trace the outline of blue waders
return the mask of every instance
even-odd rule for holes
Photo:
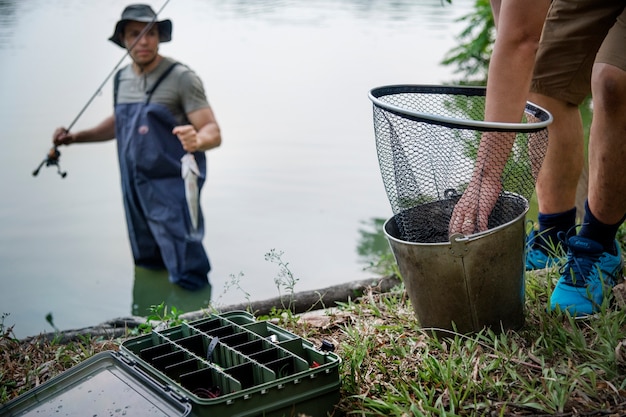
[[[185,198],[184,181],[181,177],[181,158],[186,153],[177,137],[171,133],[177,123],[173,115],[164,105],[150,103],[151,96],[161,82],[170,72],[175,63],[161,76],[147,93],[145,102],[115,104],[115,120],[123,198],[131,246],[135,264],[150,269],[168,269],[170,281],[186,289],[195,290],[208,285],[209,260],[202,244],[204,229],[203,217],[200,210],[197,231],[192,233],[192,227]],[[195,152],[194,156],[202,174],[198,177],[198,186],[201,191],[206,175],[206,161],[204,152]]]

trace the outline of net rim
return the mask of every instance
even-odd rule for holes
[[[478,86],[449,86],[414,84],[398,84],[378,87],[371,89],[368,95],[374,106],[385,110],[400,116],[421,122],[426,121],[445,126],[456,128],[472,128],[484,131],[519,132],[528,133],[536,132],[547,128],[553,121],[552,115],[545,109],[531,102],[526,102],[525,111],[540,119],[540,122],[518,123],[490,122],[484,121],[463,119],[418,112],[384,102],[380,98],[388,95],[417,93],[424,94],[442,94],[476,96],[485,96],[486,87]]]
[[[389,239],[402,244],[412,246],[445,246],[461,242],[470,242],[483,237],[489,236],[502,230],[521,220],[521,218],[526,216],[530,208],[529,202],[526,198],[519,194],[510,192],[504,192],[502,196],[507,196],[522,201],[524,205],[523,211],[513,219],[490,229],[475,233],[466,235],[458,233],[450,235],[448,242],[415,242],[404,240],[401,238],[394,236],[387,232],[388,223],[396,220],[397,214],[395,214],[386,220],[383,225],[383,231],[386,237]]]

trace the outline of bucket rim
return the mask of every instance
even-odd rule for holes
[[[383,232],[388,239],[405,245],[422,246],[446,246],[458,242],[470,242],[495,233],[517,222],[527,214],[530,208],[528,200],[524,197],[515,193],[507,192],[503,195],[513,196],[523,200],[525,204],[524,210],[517,216],[513,219],[496,227],[480,232],[468,235],[458,234],[449,235],[449,242],[410,242],[390,235],[387,231],[387,227],[390,222],[395,219],[397,214],[395,214],[386,220],[383,225]]]
[[[416,93],[427,94],[443,94],[477,96],[484,96],[487,88],[483,86],[451,86],[416,84],[398,84],[377,87],[370,90],[368,97],[376,107],[383,109],[402,117],[406,117],[415,121],[429,121],[441,125],[455,128],[476,129],[483,131],[515,132],[528,133],[537,132],[546,128],[553,122],[553,116],[547,110],[531,102],[526,102],[525,111],[542,120],[538,122],[520,123],[490,122],[478,120],[470,120],[424,113],[402,108],[385,102],[379,99],[387,95]]]

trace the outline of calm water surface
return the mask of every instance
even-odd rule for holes
[[[208,153],[209,177],[202,196],[207,230],[205,244],[212,262],[213,301],[217,306],[278,296],[274,281],[279,268],[263,256],[275,248],[298,280],[296,291],[312,290],[374,275],[364,269],[368,259],[358,252],[363,232],[371,229],[373,220],[392,216],[381,180],[375,151],[369,89],[386,84],[441,84],[454,79],[451,69],[438,65],[464,25],[455,19],[469,12],[472,0],[454,0],[452,6],[440,0],[393,1],[359,0],[171,0],[160,16],[174,20],[173,41],[161,46],[161,53],[186,63],[200,75],[223,132],[223,147]],[[61,168],[69,174],[62,180],[53,167],[44,168],[35,179],[31,174],[49,149],[53,128],[69,125],[123,56],[123,50],[107,41],[127,1],[86,2],[81,0],[0,0],[0,125],[3,149],[0,154],[0,312],[11,314],[3,320],[21,337],[52,329],[44,317],[50,312],[58,329],[80,328],[139,312],[167,297],[186,311],[189,298],[163,282],[164,277],[135,274],[126,233],[114,142],[61,148]],[[111,85],[109,81],[75,125],[76,130],[95,124],[112,111]],[[164,3],[151,1],[156,11]]]

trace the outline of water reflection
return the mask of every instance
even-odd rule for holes
[[[360,236],[357,247],[357,252],[362,263],[368,265],[368,269],[375,273],[381,273],[388,272],[380,270],[381,266],[381,262],[387,259],[391,253],[388,241],[383,232],[383,226],[386,219],[380,218],[372,218],[367,221],[362,221],[359,231]]]
[[[194,292],[188,291],[170,283],[168,279],[168,274],[166,270],[151,270],[139,267],[135,267],[133,293],[132,314],[136,316],[145,316],[149,315],[153,306],[163,303],[168,306],[168,310],[175,306],[181,312],[187,312],[196,311],[208,307],[211,299],[211,294],[212,290],[211,285],[205,286],[202,290]]]

